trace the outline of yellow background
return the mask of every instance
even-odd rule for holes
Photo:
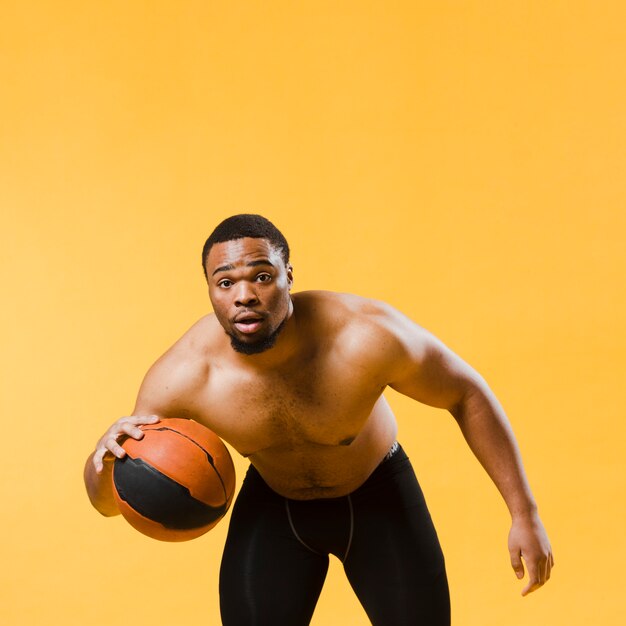
[[[469,452],[449,415],[390,394],[400,422],[401,440],[411,456],[427,496],[447,558],[455,626],[620,625],[626,622],[623,595],[625,504],[624,492],[625,226],[625,10],[622,2],[339,1],[267,2],[3,0],[0,10],[0,137],[2,416],[0,623],[10,625],[96,625],[122,622],[139,626],[218,624],[217,572],[227,523],[188,544],[164,544],[141,536],[121,519],[103,519],[90,507],[82,487],[82,464],[105,427],[130,410],[145,369],[209,307],[199,259],[203,240],[220,219],[239,211],[261,212],[276,222],[291,242],[297,289],[343,290],[387,300],[431,330],[484,374],[509,412],[557,559],[549,586],[523,600],[507,559],[508,515],[496,491]],[[313,625],[368,624],[336,562],[314,615]]]

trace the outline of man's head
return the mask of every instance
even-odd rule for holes
[[[237,215],[222,222],[208,238],[203,250],[203,266],[215,315],[231,340],[231,345],[236,351],[246,354],[256,354],[272,348],[292,311],[290,291],[293,280],[292,269],[289,263],[289,247],[283,235],[266,219],[257,215]]]
[[[260,215],[254,214],[238,214],[223,220],[214,230],[205,242],[202,253],[202,264],[205,276],[208,280],[206,261],[213,244],[245,238],[251,238],[266,239],[280,254],[285,264],[289,263],[290,252],[288,243],[283,235],[273,223]]]

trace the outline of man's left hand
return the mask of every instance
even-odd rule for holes
[[[514,518],[509,535],[508,544],[511,560],[511,564],[518,578],[524,578],[524,568],[522,558],[526,564],[529,576],[528,584],[522,591],[522,597],[544,585],[550,578],[551,570],[554,565],[554,560],[550,543],[543,525],[538,515],[534,513],[527,516],[521,516]]]

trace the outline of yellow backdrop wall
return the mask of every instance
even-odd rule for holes
[[[626,624],[620,570],[626,560],[623,444],[626,430],[622,403],[626,349],[624,142],[625,138],[624,5],[620,2],[389,1],[93,2],[4,1],[0,8],[0,174],[2,305],[2,472],[0,623],[14,626],[110,624],[115,617],[138,626],[219,624],[217,573],[227,522],[190,544],[162,544],[139,535],[121,519],[102,519],[89,505],[82,486],[82,464],[104,428],[132,408],[138,384],[149,365],[209,307],[199,261],[202,242],[219,220],[234,212],[262,212],[275,221],[291,241],[297,289],[319,288],[349,291],[389,301],[435,333],[483,373],[509,411],[558,561],[550,585],[525,599],[508,563],[506,509],[447,414],[390,394],[400,422],[400,434],[424,488],[447,556],[456,626]],[[338,565],[334,563],[312,624],[319,626],[368,623]],[[237,459],[240,480],[246,463]]]

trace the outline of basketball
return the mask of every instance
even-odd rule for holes
[[[126,452],[125,458],[115,460],[113,471],[113,492],[120,512],[133,527],[149,537],[164,541],[185,541],[198,537],[214,527],[225,514],[231,504],[235,488],[235,470],[229,451],[219,437],[199,423],[188,419],[171,418],[152,424],[139,426],[145,432],[141,441],[129,437],[122,445]]]

